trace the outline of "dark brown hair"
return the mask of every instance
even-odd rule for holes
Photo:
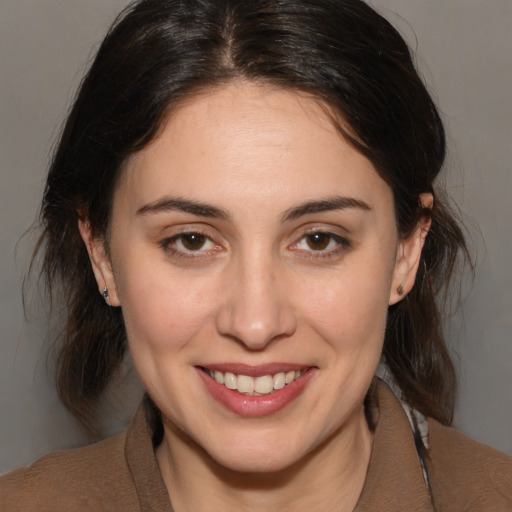
[[[432,218],[414,290],[403,300],[390,308],[383,356],[406,399],[420,411],[446,424],[451,422],[456,386],[455,372],[444,339],[440,313],[436,301],[448,285],[460,250],[466,251],[463,234],[434,185],[445,158],[445,135],[437,109],[416,71],[409,49],[397,30],[361,0],[142,0],[132,3],[113,24],[82,83],[66,123],[50,168],[41,211],[43,230],[38,249],[43,255],[43,273],[51,295],[57,285],[67,308],[66,328],[62,334],[58,382],[61,399],[80,419],[86,419],[123,358],[127,346],[121,308],[108,308],[99,294],[86,251],[77,228],[79,214],[87,218],[95,235],[107,240],[113,191],[125,160],[153,140],[168,112],[188,95],[240,78],[305,92],[322,101],[339,120],[338,126],[346,138],[372,162],[380,175],[393,189],[398,230],[405,238],[424,214]],[[422,209],[418,196],[425,191],[436,195],[433,210]]]

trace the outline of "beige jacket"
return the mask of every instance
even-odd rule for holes
[[[432,511],[440,512],[485,511],[512,512],[512,458],[474,441],[455,431],[429,419],[429,452],[425,460],[433,499],[429,492],[415,446],[411,427],[402,407],[392,392],[384,383],[380,382],[378,388],[378,420],[371,459],[366,481],[355,511],[395,512]],[[141,407],[124,433],[94,445],[80,449],[54,453],[42,458],[29,467],[17,470],[0,478],[0,512],[105,512],[172,512],[172,506],[158,468],[144,411]]]

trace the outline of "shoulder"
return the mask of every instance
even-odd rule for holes
[[[442,425],[433,419],[428,419],[430,448],[427,462],[430,481],[436,505],[440,511],[449,510],[465,511],[474,510],[494,510],[501,511],[512,510],[512,458],[494,449],[473,440],[461,433],[453,429]]]
[[[3,512],[32,511],[42,512],[46,511],[59,512],[75,510],[85,511],[112,510],[135,510],[138,502],[124,455],[125,433],[93,445],[84,448],[53,453],[40,459],[30,466],[13,471],[0,478],[0,498]],[[101,499],[109,495],[109,505]]]

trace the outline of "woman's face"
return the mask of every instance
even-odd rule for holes
[[[114,195],[110,248],[112,276],[107,262],[97,264],[100,288],[107,282],[112,303],[122,305],[131,353],[142,382],[166,418],[166,436],[189,439],[225,467],[242,471],[268,471],[287,467],[314,452],[325,442],[345,444],[365,426],[363,401],[381,356],[388,305],[397,300],[396,288],[402,278],[405,253],[398,238],[394,215],[392,191],[376,172],[372,164],[341,137],[318,102],[297,93],[269,87],[237,83],[196,97],[174,111],[156,140],[129,160]]]

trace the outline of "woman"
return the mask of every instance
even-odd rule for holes
[[[348,510],[508,510],[512,504],[512,463],[509,458],[451,431],[456,376],[443,337],[436,300],[446,288],[460,251],[466,252],[462,233],[434,182],[442,166],[445,152],[444,132],[437,110],[418,76],[403,38],[382,18],[360,0],[243,1],[142,0],[129,7],[112,27],[83,83],[64,130],[49,173],[43,205],[44,232],[40,242],[47,282],[69,308],[58,377],[61,398],[85,422],[128,350],[148,395],[125,433],[92,447],[48,456],[1,479],[2,510]],[[398,398],[375,374],[382,358]]]

